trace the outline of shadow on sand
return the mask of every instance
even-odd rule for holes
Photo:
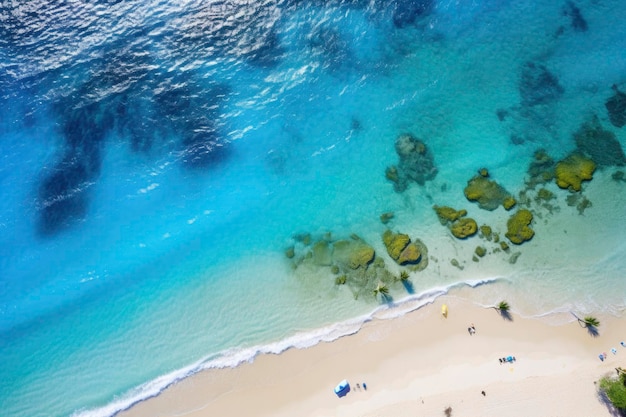
[[[498,309],[498,312],[503,319],[509,321],[513,321],[513,317],[509,311],[508,310]]]

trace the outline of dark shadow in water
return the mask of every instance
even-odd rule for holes
[[[435,4],[435,0],[400,0],[395,2],[392,17],[393,23],[395,27],[400,29],[414,24],[424,17],[432,12]]]
[[[407,292],[407,293],[412,294],[416,293],[415,292],[414,287],[412,283],[409,279],[404,279],[400,281],[402,282],[402,284]]]
[[[74,222],[84,217],[87,207],[87,198],[86,193],[91,177],[90,168],[82,158],[74,154],[68,154],[63,161],[52,169],[52,173],[45,178],[40,185],[39,190],[40,210],[38,226],[38,232],[44,236],[52,235],[68,227]]]
[[[549,103],[558,100],[564,92],[563,88],[560,84],[558,78],[545,67],[544,65],[532,62],[527,62],[522,68],[520,81],[518,86],[523,106],[532,106]]]

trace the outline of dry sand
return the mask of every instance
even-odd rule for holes
[[[204,371],[172,386],[157,397],[147,400],[120,414],[125,417],[140,416],[286,416],[380,416],[443,416],[445,407],[452,407],[452,416],[538,416],[599,417],[613,415],[597,393],[595,383],[602,375],[614,373],[617,366],[626,367],[626,349],[619,344],[626,339],[626,320],[600,316],[601,324],[597,338],[592,336],[574,320],[567,324],[552,326],[541,320],[524,318],[512,314],[512,320],[503,319],[496,310],[477,306],[462,298],[446,295],[431,305],[392,320],[372,320],[356,334],[306,349],[291,349],[279,355],[261,355],[252,362],[234,368]],[[333,387],[344,378],[351,383],[352,391],[344,398],[336,398]],[[498,358],[510,355],[517,357],[513,364],[500,364]],[[445,303],[449,306],[448,318],[442,318],[440,306]],[[603,351],[609,355],[603,363],[597,356]],[[470,335],[467,329],[473,322],[476,334]],[[366,382],[367,390],[355,387]],[[612,346],[618,350],[616,354],[611,353]]]

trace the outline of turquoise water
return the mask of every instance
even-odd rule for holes
[[[612,120],[605,104],[617,89],[626,90],[626,7],[619,1],[541,2],[526,6],[512,2],[362,1],[292,2],[94,2],[51,6],[44,2],[0,6],[0,157],[0,231],[0,411],[7,416],[109,416],[157,393],[173,382],[203,368],[233,366],[262,352],[279,352],[352,333],[371,317],[393,318],[432,301],[452,289],[468,287],[474,301],[487,306],[506,298],[518,313],[531,316],[565,312],[623,315],[626,300],[623,224],[626,219],[626,184],[617,173],[624,171],[618,149],[626,149],[626,132]],[[614,134],[618,148],[606,149],[595,143],[585,152],[615,157],[601,164],[579,194],[559,189],[552,180],[544,187],[555,194],[549,206],[532,203],[534,238],[506,253],[484,238],[455,239],[431,209],[434,204],[466,209],[479,224],[489,224],[503,238],[511,211],[482,209],[465,199],[463,188],[482,166],[516,198],[524,190],[533,200],[539,188],[527,189],[528,167],[539,148],[559,160],[577,148],[573,134],[594,117],[603,129]],[[354,233],[373,247],[393,275],[405,270],[388,257],[380,235],[388,228],[420,239],[428,248],[428,267],[410,274],[410,286],[392,285],[389,305],[350,286],[337,286],[329,269],[301,260],[308,248],[298,237],[349,239]],[[407,132],[423,140],[433,157],[437,174],[398,193],[384,170],[398,162],[394,141]],[[486,246],[488,255],[473,261],[475,247]],[[378,217],[387,211],[395,216],[386,226]],[[289,260],[284,252],[293,245],[298,256]],[[583,195],[592,206],[578,210]]]

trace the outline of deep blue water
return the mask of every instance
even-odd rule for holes
[[[348,238],[354,232],[381,250],[380,236],[387,226],[419,235],[431,249],[431,266],[414,279],[409,301],[422,304],[462,283],[495,283],[494,293],[507,292],[524,314],[573,309],[619,314],[626,305],[622,276],[624,244],[617,225],[624,221],[624,182],[620,181],[626,137],[620,122],[620,91],[626,90],[626,6],[619,1],[544,1],[526,5],[505,1],[224,1],[186,1],[0,2],[0,357],[0,410],[10,416],[110,415],[156,393],[173,381],[204,367],[233,365],[262,351],[280,351],[290,346],[304,346],[354,331],[380,304],[374,299],[359,298],[323,280],[324,270],[295,268],[283,254],[304,233]],[[581,215],[567,200],[567,192],[548,186],[557,196],[553,212],[535,208],[537,236],[523,247],[519,263],[514,266],[505,259],[471,262],[475,243],[454,241],[433,214],[432,204],[472,207],[471,215],[486,223],[500,221],[506,213],[481,211],[466,201],[461,189],[482,166],[515,194],[523,189],[528,166],[539,148],[559,159],[582,146],[572,139],[583,123],[594,121],[613,137],[612,142],[586,144],[585,151],[599,166],[583,193],[594,204]],[[398,161],[393,143],[404,132],[421,137],[434,156],[434,167],[417,174],[420,179],[399,190],[385,176],[385,169]],[[397,214],[391,226],[381,225],[379,215],[390,210]],[[449,258],[466,256],[465,269],[451,268]],[[401,288],[394,290],[398,302],[408,296]],[[530,302],[523,295],[542,293]]]

